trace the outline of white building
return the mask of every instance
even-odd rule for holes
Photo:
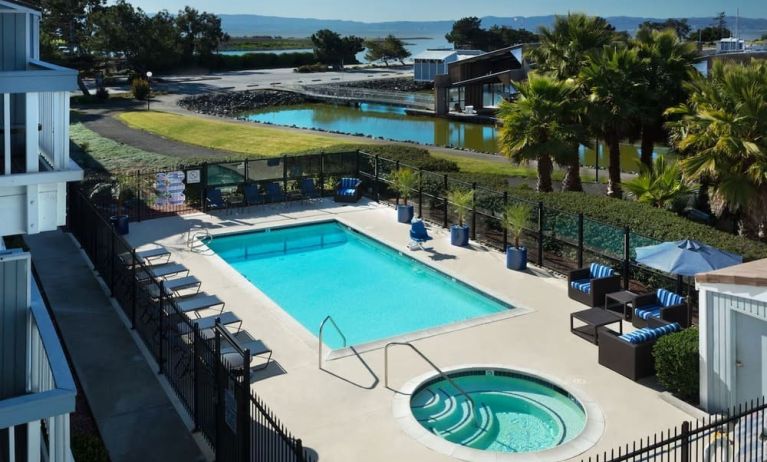
[[[69,91],[76,88],[76,72],[39,61],[39,31],[40,13],[21,2],[0,0],[0,451],[0,460],[67,462],[72,460],[69,444],[69,414],[75,410],[75,385],[55,329],[31,273],[31,255],[19,250],[5,250],[2,237],[18,234],[31,234],[54,229],[66,222],[66,182],[82,179],[83,172],[69,159]]]
[[[696,283],[700,293],[700,394],[701,405],[709,412],[719,412],[767,395],[767,258],[734,266],[696,276]]]
[[[75,71],[40,61],[39,48],[39,31],[40,13],[20,2],[0,0],[0,96],[0,218],[0,236],[27,233],[31,234],[54,229],[65,224],[66,196],[66,182],[82,180],[82,170],[69,158],[69,92],[77,88]]]
[[[745,49],[745,41],[741,39],[732,37],[728,38],[721,38],[717,44],[717,53],[724,53],[743,52]]]
[[[481,50],[464,50],[442,49],[429,49],[419,54],[414,57],[414,80],[420,82],[433,82],[436,75],[442,75],[447,74],[448,64],[454,62],[470,57],[479,55],[483,53]]]

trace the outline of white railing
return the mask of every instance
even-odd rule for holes
[[[75,410],[76,388],[62,348],[50,317],[34,282],[32,288],[32,302],[28,313],[26,351],[26,394],[0,401],[0,429],[8,428],[8,449],[7,460],[16,460],[16,454],[26,453],[28,462],[73,462],[70,446],[69,414]],[[26,449],[16,448],[16,429],[26,425]]]
[[[346,100],[363,102],[393,104],[394,105],[430,110],[434,110],[434,96],[430,94],[422,94],[410,92],[405,92],[387,91],[353,87],[346,87],[338,85],[298,85],[290,88],[297,92],[310,96],[328,97]]]

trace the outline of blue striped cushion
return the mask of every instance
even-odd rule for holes
[[[657,305],[651,305],[647,306],[644,306],[635,310],[635,315],[640,318],[646,320],[653,318],[660,318],[661,307]]]
[[[356,178],[342,178],[341,181],[341,189],[345,189],[354,188],[356,185],[358,181]]]
[[[675,322],[676,323],[666,324],[666,325],[650,329],[650,330],[656,337],[660,337],[667,334],[681,330],[681,326]]]
[[[577,280],[575,281],[571,281],[570,284],[572,287],[582,292],[586,293],[590,293],[590,288],[591,284],[589,280]]]
[[[667,334],[681,330],[681,326],[677,323],[673,323],[655,328],[643,328],[620,336],[618,337],[632,344],[636,344],[653,340]]]
[[[339,191],[339,195],[344,196],[354,196],[357,190],[349,188],[351,189],[342,189]]]
[[[666,307],[683,303],[684,299],[682,296],[661,288],[657,290],[656,296],[661,304],[662,306]]]
[[[590,268],[591,279],[597,279],[606,277],[613,276],[614,272],[612,268],[596,263],[591,263]]]

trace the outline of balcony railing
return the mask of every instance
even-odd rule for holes
[[[10,398],[0,401],[0,429],[7,429],[7,460],[0,456],[0,460],[39,462],[43,460],[51,462],[73,462],[70,446],[69,414],[75,410],[76,388],[58,337],[37,286],[33,283],[31,289],[32,301],[28,314],[26,344],[26,394]],[[24,446],[19,445],[20,437],[27,442]]]

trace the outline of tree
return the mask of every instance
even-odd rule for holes
[[[647,91],[642,100],[642,107],[640,119],[641,139],[641,162],[648,167],[652,167],[652,155],[655,143],[665,138],[663,127],[665,110],[669,107],[677,105],[686,99],[687,95],[684,85],[692,74],[694,61],[699,56],[695,45],[684,41],[672,31],[667,29],[661,31],[641,28],[632,44],[638,51],[639,58],[647,64],[644,70],[644,79]]]
[[[551,176],[553,167],[552,159],[565,158],[576,151],[579,143],[578,124],[572,123],[577,119],[578,106],[574,104],[577,87],[573,81],[561,81],[549,76],[531,73],[527,82],[521,83],[518,87],[519,96],[514,101],[502,103],[499,112],[499,117],[502,123],[499,140],[500,151],[515,162],[537,161],[538,178],[537,191],[550,193],[553,189]]]
[[[448,42],[453,44],[456,49],[476,49],[483,50],[487,49],[488,39],[487,31],[481,28],[481,20],[477,17],[464,17],[453,23],[451,31],[444,36]]]
[[[403,41],[391,35],[389,35],[382,40],[373,40],[366,42],[367,52],[365,56],[366,60],[371,61],[382,60],[388,68],[388,61],[397,59],[404,65],[403,60],[412,54],[406,49]]]
[[[188,6],[179,12],[176,18],[176,25],[179,31],[180,39],[183,55],[187,59],[191,59],[196,56],[200,56],[204,58],[210,57],[218,48],[221,42],[227,41],[229,38],[228,34],[224,33],[221,27],[221,19],[217,16],[213,14],[205,12],[200,13],[195,9]]]
[[[314,47],[314,52],[315,56],[320,63],[334,66],[342,69],[345,64],[358,64],[355,55],[364,50],[364,39],[355,36],[351,36],[342,37],[338,34],[328,29],[323,29],[318,31],[310,37]]]
[[[674,31],[680,39],[684,39],[690,34],[691,28],[686,18],[681,19],[669,18],[662,22],[644,21],[639,27],[639,31],[646,30],[664,31],[670,29]]]
[[[767,220],[767,98],[767,62],[753,61],[748,65],[728,64],[716,61],[708,78],[697,74],[687,86],[690,96],[689,101],[667,111],[675,120],[668,123],[671,133],[671,142],[685,157],[680,164],[684,173],[692,180],[706,180],[711,182],[711,199],[714,211],[719,215],[728,210],[739,218],[739,233],[748,237],[756,238]]]
[[[600,54],[589,56],[588,63],[581,71],[581,80],[590,93],[587,116],[594,130],[604,139],[609,151],[609,167],[608,196],[622,198],[620,159],[620,142],[635,130],[636,123],[641,113],[641,100],[647,93],[643,75],[647,62],[639,57],[637,50],[625,47],[608,47]]]
[[[714,42],[724,38],[732,36],[732,32],[727,28],[721,28],[710,26],[691,32],[688,39],[693,41],[708,42]]]
[[[514,45],[529,43],[537,43],[539,39],[538,35],[525,29],[516,29],[503,26],[493,26],[488,30],[489,36],[488,51],[503,48]]]
[[[678,162],[668,162],[663,155],[659,155],[655,160],[652,166],[641,165],[640,175],[625,184],[626,189],[640,202],[649,204],[658,208],[669,208],[677,200],[691,195],[695,191],[683,177],[681,169]]]

